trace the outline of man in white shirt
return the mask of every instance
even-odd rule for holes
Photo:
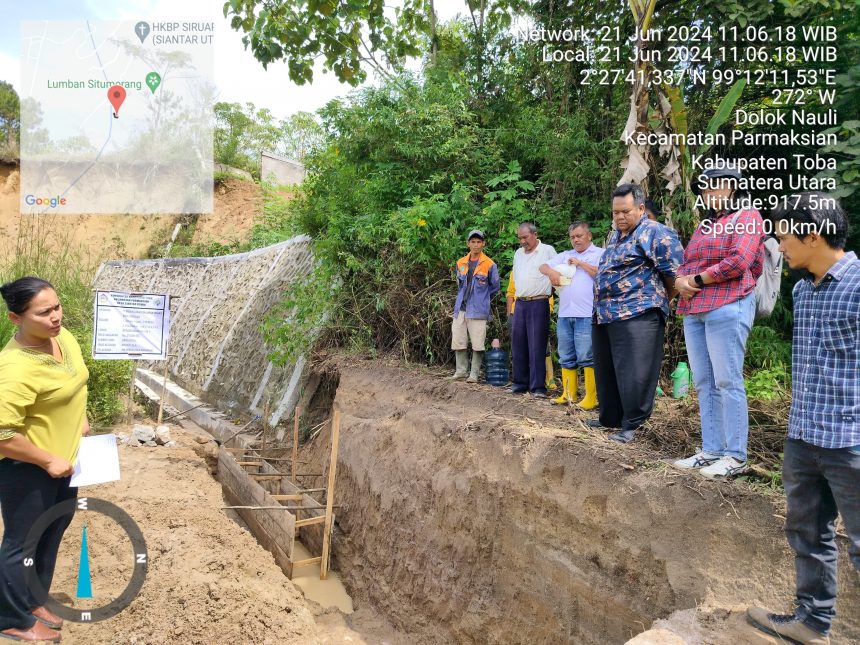
[[[540,271],[549,278],[554,286],[559,288],[559,304],[557,326],[558,348],[562,373],[563,393],[550,402],[557,404],[567,404],[577,399],[578,368],[583,368],[585,387],[585,396],[578,406],[589,411],[597,406],[597,401],[591,342],[591,332],[594,297],[594,279],[604,249],[593,245],[589,225],[582,220],[569,225],[569,233],[572,249],[557,255],[554,260],[540,267]],[[572,277],[567,277],[562,274],[573,271]]]
[[[552,288],[549,278],[540,272],[540,267],[554,258],[556,254],[554,248],[539,241],[536,226],[530,222],[523,222],[518,229],[518,237],[521,247],[514,253],[513,274],[516,292],[516,306],[513,317],[512,342],[513,383],[510,391],[515,394],[530,391],[535,398],[547,398],[545,353],[549,330],[549,299]]]

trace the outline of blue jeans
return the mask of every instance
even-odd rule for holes
[[[589,367],[593,366],[592,349],[592,323],[591,318],[577,317],[558,317],[557,322],[557,332],[559,359],[561,367],[567,369],[575,369],[579,367]]]
[[[835,541],[837,508],[844,521],[849,540],[849,554],[855,568],[860,572],[860,446],[852,448],[828,449],[818,447],[799,440],[787,439],[784,450],[783,479],[787,503],[785,531],[789,544],[795,552],[797,615],[808,627],[824,634],[828,632],[835,613],[837,586],[837,546]]]
[[[755,294],[751,293],[741,299],[722,306],[712,311],[700,314],[689,314],[684,317],[684,330],[687,352],[699,401],[703,450],[713,455],[730,456],[741,461],[747,461],[748,411],[743,374],[746,341],[753,323],[755,308]]]

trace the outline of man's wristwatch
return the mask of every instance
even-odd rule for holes
[[[705,284],[700,274],[696,274],[693,278],[694,281],[696,285],[700,288],[704,287],[706,285]]]

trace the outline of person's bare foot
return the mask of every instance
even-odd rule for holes
[[[11,640],[27,642],[51,642],[58,643],[61,639],[61,635],[58,631],[52,630],[37,620],[32,627],[26,630],[14,629],[9,629],[0,631],[0,638],[11,639]]]

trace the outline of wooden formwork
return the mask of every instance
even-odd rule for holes
[[[265,440],[262,449],[220,447],[218,457],[218,474],[228,502],[246,523],[261,545],[272,553],[281,568],[290,579],[296,567],[320,563],[320,579],[327,579],[332,529],[334,518],[334,493],[340,422],[340,412],[336,403],[332,415],[332,441],[326,488],[303,489],[297,483],[297,466],[298,425],[300,411],[297,407],[294,428],[294,448],[292,454],[290,472],[283,472],[283,459],[267,460],[264,454]],[[321,544],[321,555],[299,561],[294,558],[295,540],[300,530],[308,532],[307,544]],[[325,504],[320,504],[311,494],[325,493]]]

